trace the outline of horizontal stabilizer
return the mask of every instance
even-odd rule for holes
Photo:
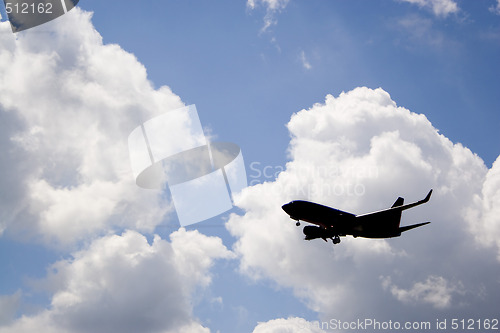
[[[402,234],[402,232],[416,228],[430,223],[431,222],[423,222],[425,223],[420,223],[408,226],[402,227],[399,228],[399,232],[401,232]]]

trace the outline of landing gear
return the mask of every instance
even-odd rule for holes
[[[336,236],[332,239],[333,244],[337,244],[341,242],[340,238],[338,235]]]

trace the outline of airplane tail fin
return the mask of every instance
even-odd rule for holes
[[[398,206],[402,206],[404,203],[404,198],[400,197],[398,197],[398,198],[394,203],[391,208],[398,207]]]
[[[423,222],[425,223],[420,223],[408,226],[402,227],[399,228],[399,232],[401,232],[401,233],[405,231],[407,231],[421,226],[431,223],[429,222]]]
[[[397,230],[399,227],[401,218],[402,210],[394,210],[391,215],[392,215],[391,221],[391,228]],[[400,197],[398,197],[396,201],[394,203],[391,208],[393,208],[403,206],[404,202],[404,198]]]

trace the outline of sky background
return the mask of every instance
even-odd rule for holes
[[[82,0],[75,11],[44,25],[13,35],[8,22],[0,23],[0,215],[0,332],[30,332],[43,326],[46,332],[275,332],[287,326],[289,332],[319,332],[316,321],[374,319],[381,321],[428,321],[435,325],[437,319],[499,319],[500,215],[500,112],[500,2],[439,0],[363,1],[288,0],[210,1],[146,1]],[[141,123],[165,111],[195,103],[206,134],[218,140],[237,143],[242,150],[250,185],[236,200],[232,211],[181,230],[169,194],[137,188],[131,173],[127,147],[127,135]],[[304,242],[302,233],[279,207],[292,199],[308,199],[358,214],[389,207],[399,195],[409,202],[422,199],[430,188],[435,189],[430,203],[403,213],[402,225],[430,221],[434,223],[390,240],[344,239],[335,247],[320,240]]]

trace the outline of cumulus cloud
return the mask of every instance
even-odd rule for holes
[[[418,5],[419,7],[428,9],[432,11],[436,16],[446,17],[450,14],[456,13],[460,10],[457,4],[454,0],[399,0],[406,2]]]
[[[500,156],[493,164],[491,169],[487,173],[481,192],[475,195],[473,200],[473,204],[467,213],[467,219],[469,223],[470,232],[475,235],[477,242],[489,246],[494,246],[498,249],[497,258],[500,262],[500,224],[498,218],[500,215]]]
[[[383,89],[356,88],[337,97],[328,95],[325,101],[294,114],[287,125],[290,132],[289,161],[275,181],[254,185],[243,191],[236,204],[245,211],[243,215],[232,215],[225,226],[238,239],[233,248],[240,258],[240,272],[255,279],[270,280],[284,288],[291,288],[296,296],[323,318],[356,319],[361,314],[379,319],[409,318],[416,315],[435,317],[430,304],[442,311],[475,311],[479,314],[494,306],[498,282],[488,276],[498,276],[500,268],[490,247],[485,248],[473,240],[481,234],[478,225],[488,229],[492,241],[500,237],[500,231],[492,219],[499,204],[496,165],[490,171],[478,156],[459,143],[453,143],[438,131],[425,116],[398,106]],[[335,247],[320,240],[304,241],[302,231],[281,209],[281,205],[295,199],[306,199],[357,214],[367,213],[390,206],[399,195],[412,202],[423,198],[430,188],[435,189],[430,203],[404,212],[401,225],[430,221],[430,225],[404,233],[399,239],[379,240],[346,237]],[[438,290],[446,298],[440,303],[428,295]],[[390,278],[392,288],[380,284],[379,276]],[[481,214],[482,225],[469,218],[474,213]],[[484,281],[478,281],[476,276],[485,276]],[[492,207],[491,215],[484,207]]]
[[[209,271],[215,259],[231,257],[231,252],[226,249],[219,238],[205,236],[196,231],[188,232],[181,228],[171,235],[171,243],[156,236],[150,245],[144,236],[134,231],[128,231],[120,235],[105,236],[91,243],[89,247],[73,254],[71,259],[63,260],[53,264],[43,285],[52,292],[51,307],[35,316],[23,316],[11,325],[0,328],[0,332],[83,332],[210,332],[192,317],[192,308],[191,295],[196,289],[206,287],[211,280]]]
[[[1,126],[0,143],[3,154],[1,162],[0,190],[0,231],[33,236],[50,244],[70,244],[94,235],[102,234],[113,228],[132,228],[151,232],[172,209],[172,205],[158,192],[140,189],[135,185],[130,166],[126,138],[135,127],[154,116],[182,106],[181,100],[167,87],[155,89],[147,77],[146,69],[134,56],[115,45],[105,45],[90,21],[92,15],[77,8],[57,20],[15,35],[9,32],[9,22],[0,23],[0,108]]]
[[[286,319],[282,318],[271,320],[267,322],[259,323],[253,331],[253,333],[318,333],[325,332],[319,327],[318,322],[310,322],[302,318],[291,317]]]
[[[146,69],[134,56],[115,45],[105,45],[91,23],[91,14],[76,8],[59,19],[15,35],[11,33],[8,21],[0,25],[0,148],[3,154],[0,160],[0,233],[31,238],[46,245],[73,250],[71,257],[49,266],[47,278],[34,284],[49,294],[51,306],[33,315],[25,314],[15,320],[23,292],[0,297],[0,332],[208,332],[192,314],[193,293],[209,286],[211,282],[210,269],[215,259],[233,257],[218,237],[207,237],[195,231],[178,230],[170,235],[170,242],[157,236],[150,243],[140,232],[152,232],[158,224],[163,223],[172,205],[161,191],[144,190],[135,185],[128,154],[127,139],[132,130],[152,117],[182,106],[182,101],[167,86],[155,89],[147,77]],[[112,235],[117,230],[129,230],[120,235]],[[75,250],[85,244],[84,249]],[[180,118],[178,125],[184,124]]]
[[[253,11],[258,5],[263,5],[266,9],[266,14],[264,18],[264,25],[261,30],[261,32],[265,32],[270,26],[277,24],[275,17],[276,14],[285,9],[289,2],[289,0],[247,0],[247,7]]]

